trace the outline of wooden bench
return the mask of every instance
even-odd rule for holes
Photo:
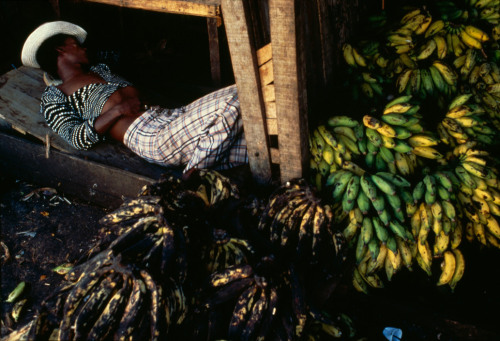
[[[0,121],[2,129],[0,131],[0,166],[3,172],[20,179],[24,179],[43,185],[53,187],[59,190],[103,206],[115,206],[122,202],[122,196],[135,197],[143,185],[156,181],[168,169],[146,162],[122,145],[114,141],[103,143],[90,150],[80,151],[74,149],[48,127],[40,111],[40,97],[45,87],[42,71],[24,66],[0,76]]]

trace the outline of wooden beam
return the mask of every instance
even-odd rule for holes
[[[144,185],[153,183],[157,180],[120,169],[84,159],[62,152],[51,150],[50,157],[46,158],[44,146],[13,136],[0,132],[0,166],[3,172],[16,178],[26,180],[41,185],[55,188],[62,193],[66,193],[85,201],[105,207],[111,208],[116,207],[123,202],[122,196],[127,197],[136,197]]]
[[[274,70],[274,78],[276,102],[276,110],[278,129],[278,145],[280,153],[280,173],[282,182],[298,177],[302,177],[308,163],[308,135],[306,82],[304,57],[301,52],[301,34],[299,22],[301,16],[296,13],[297,2],[302,0],[269,0],[269,8],[271,39]]]
[[[218,19],[212,18],[207,18],[207,28],[209,40],[209,45],[210,63],[211,73],[213,85],[219,87],[221,83],[220,53],[219,49],[218,24]]]
[[[84,1],[111,5],[130,8],[177,14],[189,15],[216,18],[220,18],[221,14],[220,9],[220,0],[84,0]]]
[[[243,0],[222,0],[222,11],[235,79],[238,90],[246,140],[248,149],[250,168],[255,180],[260,183],[268,183],[272,178],[270,156],[265,119],[265,113],[255,47],[250,31],[247,12],[244,5]]]

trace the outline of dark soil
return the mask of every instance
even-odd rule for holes
[[[68,198],[62,193],[58,193],[49,188],[45,188],[15,180],[2,178],[2,190],[0,194],[0,206],[1,240],[9,250],[2,249],[1,285],[2,313],[2,336],[28,321],[40,306],[41,301],[56,289],[63,280],[62,276],[53,271],[55,267],[68,262],[75,263],[96,240],[98,228],[97,220],[104,215],[105,210],[100,207],[87,205],[72,198]],[[16,324],[10,314],[13,305],[4,302],[8,295],[22,280],[29,284],[25,292],[25,297],[29,299],[20,320]]]

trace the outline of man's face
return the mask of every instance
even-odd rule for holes
[[[68,37],[65,41],[63,46],[59,47],[60,55],[64,55],[64,57],[73,62],[83,64],[89,64],[88,58],[85,47],[84,49],[76,39],[72,37]]]

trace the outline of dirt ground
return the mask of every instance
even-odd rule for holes
[[[385,289],[373,291],[368,295],[360,294],[353,289],[349,277],[343,278],[326,304],[324,308],[345,313],[353,319],[359,336],[371,340],[385,340],[381,332],[386,326],[403,329],[403,340],[435,340],[458,341],[499,340],[497,307],[500,302],[500,250],[481,249],[473,244],[462,249],[468,262],[465,275],[453,294],[448,288],[434,286],[440,269],[434,269],[434,277],[429,277],[420,270],[402,271],[394,276],[392,282],[387,283]],[[1,305],[2,337],[30,321],[44,299],[62,283],[63,277],[52,270],[57,266],[68,262],[75,263],[97,241],[99,228],[98,220],[109,210],[79,201],[49,188],[42,187],[19,180],[1,177],[0,208],[1,240],[9,251],[2,249],[1,284]],[[14,321],[11,315],[13,305],[5,302],[8,295],[22,280],[29,284],[24,296],[28,300],[18,322]]]

